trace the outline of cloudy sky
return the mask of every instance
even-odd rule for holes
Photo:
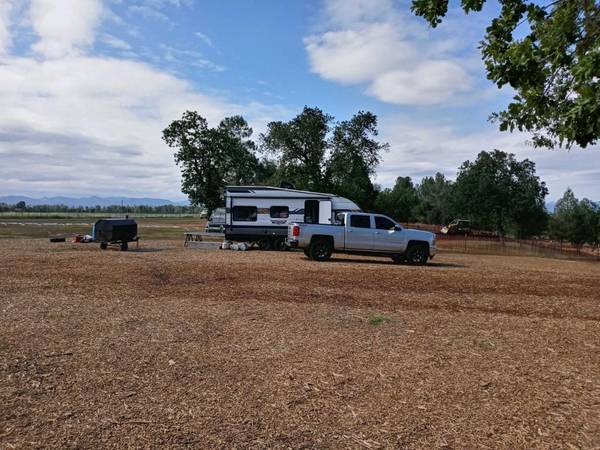
[[[377,182],[389,186],[397,176],[412,176],[416,181],[439,170],[453,178],[460,163],[483,150],[502,149],[533,160],[550,189],[549,199],[559,198],[569,185],[579,196],[600,199],[600,149],[547,151],[530,148],[525,135],[501,133],[485,119],[505,104],[512,93],[496,89],[485,78],[477,47],[487,23],[497,10],[492,1],[482,13],[466,17],[458,9],[450,12],[448,20],[435,30],[429,29],[422,19],[411,16],[408,1],[380,0],[241,0],[225,1],[175,0],[0,0],[0,195],[21,194],[37,197],[52,195],[81,195],[152,196],[180,200],[179,176],[170,151],[161,141],[161,129],[187,109],[197,110],[213,124],[230,114],[244,114],[258,134],[270,120],[289,120],[306,105],[317,106],[343,120],[359,110],[371,110],[380,117],[381,138],[392,145],[377,173]]]

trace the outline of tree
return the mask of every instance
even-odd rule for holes
[[[223,189],[226,184],[239,184],[251,182],[255,176],[258,162],[253,152],[255,145],[251,140],[252,130],[241,116],[237,116],[224,119],[217,128],[209,128],[206,120],[195,111],[186,111],[180,120],[173,121],[163,132],[163,139],[171,148],[176,148],[175,161],[182,169],[182,192],[188,196],[192,205],[204,205],[210,212],[223,204]]]
[[[549,233],[552,238],[563,241],[564,240],[568,241],[578,249],[587,243],[594,247],[598,246],[600,239],[600,206],[587,199],[579,201],[575,196],[572,190],[569,187],[562,198],[557,202],[554,213],[550,221]]]
[[[491,23],[480,46],[488,78],[500,88],[506,85],[511,86],[517,93],[505,111],[492,114],[491,119],[499,122],[500,130],[525,130],[533,133],[533,142],[535,146],[551,147],[564,145],[569,148],[576,144],[584,148],[595,143],[600,135],[600,24],[600,4],[594,0],[547,0],[546,4],[521,0],[500,0],[501,12]],[[433,28],[440,24],[448,9],[448,0],[413,0],[412,11],[426,19]],[[465,12],[480,11],[486,0],[462,0],[462,7]]]
[[[306,106],[301,113],[288,122],[270,122],[267,126],[267,132],[261,136],[262,146],[265,151],[278,157],[280,175],[284,180],[293,181],[297,188],[319,191],[324,187],[323,173],[324,161],[327,148],[326,137],[330,129],[330,123],[334,118],[318,108],[310,108]]]
[[[438,172],[434,177],[424,177],[421,182],[417,187],[417,193],[420,200],[416,210],[417,220],[429,224],[446,224],[452,219],[453,185],[451,181],[446,179],[444,175]]]
[[[366,210],[372,209],[377,193],[371,179],[381,159],[381,152],[388,150],[390,144],[377,142],[374,138],[378,135],[376,115],[370,112],[359,111],[351,120],[338,123],[333,130],[333,134],[329,142],[331,153],[326,165],[325,176],[326,189],[342,196],[350,198],[362,208]]]
[[[419,202],[419,197],[410,177],[398,177],[393,188],[388,188],[381,191],[378,195],[375,202],[375,211],[389,216],[400,222],[409,222],[414,220],[416,208]]]
[[[545,223],[539,217],[545,217],[545,208],[544,199],[548,192],[545,184],[535,174],[535,164],[529,160],[517,161],[514,155],[498,150],[491,152],[480,152],[475,162],[466,161],[459,169],[454,191],[458,212],[471,218],[480,226],[494,229],[503,237],[509,227],[514,227],[520,238],[535,235],[543,230]]]

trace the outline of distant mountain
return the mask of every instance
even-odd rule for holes
[[[33,198],[25,196],[13,195],[9,196],[0,196],[0,203],[15,204],[23,200],[28,205],[65,205],[69,207],[80,207],[110,206],[123,204],[125,206],[153,206],[170,205],[185,206],[189,205],[189,201],[173,201],[165,199],[153,198],[112,197],[99,197],[95,196],[78,198],[58,196],[54,197]]]
[[[547,201],[546,204],[546,208],[548,212],[553,213],[556,205],[556,201]]]

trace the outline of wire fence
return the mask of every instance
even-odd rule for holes
[[[499,236],[490,234],[489,236],[481,235],[449,235],[441,233],[442,226],[438,225],[418,223],[402,224],[410,228],[418,229],[432,232],[436,234],[438,249],[456,252],[521,256],[536,256],[556,258],[593,260],[600,261],[600,247],[594,247],[587,245],[578,248],[567,242],[556,241],[547,239],[526,239],[500,238]]]
[[[600,248],[594,248],[588,245],[577,248],[564,242],[540,239],[517,239],[493,237],[463,236],[438,234],[437,239],[438,247],[443,250],[448,250],[456,252],[473,253],[480,253],[521,256],[536,256],[571,259],[582,259],[600,261]]]

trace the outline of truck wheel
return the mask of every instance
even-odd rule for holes
[[[284,251],[287,250],[287,245],[284,239],[279,239],[275,241],[275,246],[276,250],[280,251]]]
[[[121,246],[121,251],[127,251],[128,249],[128,243],[126,242],[122,242],[120,248]]]
[[[422,265],[426,264],[429,256],[429,250],[427,244],[411,244],[408,249],[406,253],[406,260],[409,264],[414,265]]]
[[[310,259],[311,257],[310,252],[308,247],[307,247],[303,249],[304,255],[308,258]]]
[[[101,242],[100,245],[100,249],[105,250],[107,249],[108,245],[106,242]]]
[[[393,255],[392,258],[394,264],[400,264],[404,262],[405,262],[405,257],[402,255]]]
[[[315,239],[311,244],[309,249],[311,258],[317,261],[325,261],[329,259],[332,253],[332,248],[331,244],[328,240],[324,239]]]
[[[258,241],[258,246],[260,250],[267,251],[272,250],[273,244],[272,246],[272,241],[269,239],[262,239]]]

